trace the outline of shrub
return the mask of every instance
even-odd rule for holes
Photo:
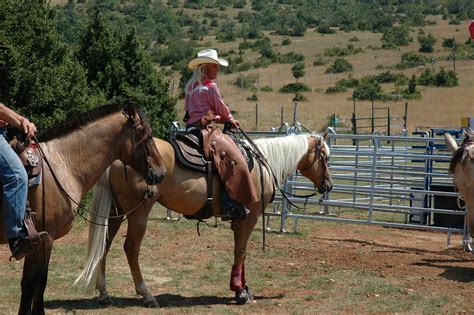
[[[433,35],[429,34],[427,36],[423,36],[423,35],[418,36],[418,41],[420,44],[419,52],[425,52],[429,53],[433,52],[433,47],[436,42],[436,40]]]
[[[376,82],[374,81],[365,81],[358,87],[354,90],[353,94],[353,98],[361,100],[374,100],[381,99],[383,98],[383,94],[381,86]]]
[[[274,90],[269,86],[263,86],[265,87],[261,87],[260,91],[267,92],[271,92]]]
[[[351,38],[348,40],[351,42],[359,42],[360,41],[358,37],[355,36]]]
[[[456,43],[455,39],[453,38],[443,38],[442,47],[447,48],[451,48],[455,47]]]
[[[402,55],[401,59],[401,63],[395,66],[399,69],[403,69],[415,67],[424,65],[428,62],[428,58],[425,57],[421,55],[417,54],[413,52],[407,52]]]
[[[258,97],[256,93],[253,93],[251,96],[247,97],[247,101],[258,101]]]
[[[298,92],[296,93],[295,94],[295,95],[292,100],[295,102],[302,101],[306,101],[308,100],[307,97],[302,94]]]
[[[458,85],[459,83],[456,72],[452,70],[446,71],[442,69],[436,74],[435,79],[436,86],[453,87]]]
[[[324,72],[327,73],[337,73],[348,72],[353,71],[353,67],[351,63],[345,59],[341,58],[339,58],[334,61],[334,63]]]
[[[425,69],[420,75],[417,81],[418,81],[418,84],[425,86],[434,85],[435,79],[435,75],[431,69]]]
[[[306,92],[310,92],[311,90],[306,84],[302,83],[291,83],[282,87],[279,91],[281,93],[287,93]]]
[[[327,63],[327,61],[320,56],[317,56],[317,59],[313,62],[313,66],[323,65]]]
[[[293,52],[288,52],[290,53],[282,54],[278,54],[276,57],[276,61],[280,63],[292,63],[301,62],[305,60],[305,58],[303,54],[301,54]]]
[[[327,56],[333,57],[334,56],[340,57],[355,54],[362,52],[362,48],[356,48],[352,45],[350,44],[345,48],[334,47],[332,48],[326,48],[324,51],[324,55]]]
[[[392,48],[402,46],[407,46],[411,40],[408,27],[404,26],[394,26],[396,27],[391,27],[386,29],[383,34],[382,39],[383,43],[382,48]]]
[[[255,87],[254,85],[257,79],[257,76],[255,75],[251,75],[249,76],[241,76],[237,77],[233,84],[243,89],[255,89]]]
[[[318,33],[325,34],[332,34],[336,33],[335,30],[331,29],[329,25],[325,23],[323,23],[319,25],[316,30]]]
[[[284,40],[283,38],[281,45],[283,46],[287,46],[291,44],[291,40],[289,38],[285,38]]]
[[[336,84],[335,86],[329,87],[326,89],[325,94],[333,94],[348,91],[346,90],[348,89],[343,86],[339,86]]]

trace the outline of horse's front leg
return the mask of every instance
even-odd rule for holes
[[[32,252],[27,255],[25,259],[21,284],[21,297],[19,314],[44,314],[44,293],[47,283],[48,268],[52,246],[52,240],[48,238],[44,240],[38,252]]]
[[[150,294],[143,278],[139,262],[140,246],[146,231],[147,225],[147,219],[153,203],[149,203],[138,209],[133,215],[128,218],[128,225],[127,236],[124,245],[124,249],[126,253],[133,279],[137,295],[143,296],[144,300],[144,305],[147,307],[159,307],[159,304],[154,296]]]
[[[243,220],[233,220],[234,240],[235,244],[234,255],[234,263],[232,267],[230,282],[230,289],[236,293],[236,302],[239,304],[244,304],[252,300],[253,297],[246,283],[245,274],[245,260],[248,241],[251,234],[258,219],[259,214],[258,211],[252,211],[247,218]]]
[[[99,291],[98,303],[109,305],[112,304],[112,300],[107,290],[106,285],[106,258],[109,251],[114,238],[116,235],[120,227],[122,222],[122,218],[115,218],[109,220],[108,233],[106,244],[106,249],[103,257],[100,262],[100,267],[98,271],[95,288]]]

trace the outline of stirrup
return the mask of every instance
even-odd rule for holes
[[[14,241],[14,245],[16,242],[17,244],[13,246],[12,254],[9,258],[9,261],[16,260],[16,261],[20,260],[26,256],[30,251],[38,251],[43,237],[48,235],[48,231],[42,231],[38,233],[37,233],[39,240],[38,242],[34,243],[33,243],[29,237],[27,237],[21,238],[23,237],[18,238]]]

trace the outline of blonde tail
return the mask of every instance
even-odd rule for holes
[[[109,182],[109,169],[107,169],[98,182],[95,187],[91,204],[89,229],[88,248],[88,256],[83,269],[79,277],[75,280],[74,285],[81,283],[81,286],[88,291],[92,291],[100,270],[100,264],[106,250],[106,245],[108,226],[108,218],[113,202],[113,197]]]

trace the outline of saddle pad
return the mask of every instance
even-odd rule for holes
[[[202,172],[206,172],[206,161],[203,154],[201,149],[196,141],[185,134],[176,134],[176,138],[169,141],[173,148],[175,152],[176,160],[186,167]]]

